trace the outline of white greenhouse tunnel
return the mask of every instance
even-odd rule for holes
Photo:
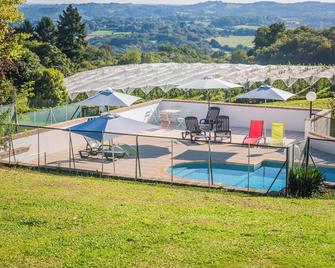
[[[65,79],[65,85],[68,90],[71,97],[74,98],[81,93],[86,93],[89,97],[104,89],[109,87],[116,90],[123,90],[130,93],[135,89],[142,89],[145,93],[149,93],[153,88],[158,87],[167,92],[177,86],[205,76],[209,76],[238,84],[245,85],[256,82],[262,82],[270,80],[270,83],[280,79],[285,82],[287,86],[290,86],[300,79],[304,79],[309,85],[312,85],[322,78],[329,79],[331,83],[335,84],[335,66],[329,66],[277,65],[266,65],[226,64],[207,64],[197,63],[193,64],[165,63],[151,64],[130,65],[110,66],[79,73]]]

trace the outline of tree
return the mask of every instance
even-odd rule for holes
[[[50,17],[42,17],[35,29],[37,35],[39,40],[43,42],[47,42],[53,44],[55,43],[56,33],[56,28],[53,22]]]
[[[147,53],[142,53],[142,55],[141,62],[144,63],[153,63],[158,62],[155,56],[155,53],[151,52],[145,52]]]
[[[39,58],[42,65],[48,68],[54,68],[59,70],[65,75],[63,76],[68,76],[72,75],[75,71],[76,69],[73,62],[63,53],[55,46],[49,43],[43,43],[35,41],[36,42],[29,42],[27,45],[28,48],[36,54]]]
[[[231,58],[231,63],[247,63],[248,57],[246,51],[245,51],[241,49],[237,49],[233,51]]]
[[[65,11],[63,11],[63,14],[59,16],[58,27],[57,41],[57,45],[61,50],[64,53],[72,60],[78,64],[82,59],[82,49],[86,46],[85,37],[86,37],[85,30],[85,24],[81,22],[81,17],[77,9],[73,5],[69,5]]]
[[[267,26],[263,26],[259,28],[258,28],[256,32],[254,43],[254,49],[257,50],[257,49],[265,47],[269,45],[270,43],[268,39],[268,38],[270,31],[269,27]]]
[[[20,4],[22,4],[23,0],[4,0],[0,2],[0,57],[0,80],[3,79],[7,72],[15,68],[14,61],[20,57],[22,53],[22,42],[23,36],[15,34],[15,30],[9,25],[19,22],[22,18],[22,14],[20,13],[18,8]]]
[[[221,45],[216,39],[212,38],[210,42],[211,47],[214,48],[221,48]]]
[[[216,51],[211,54],[211,56],[215,61],[215,62],[219,63],[223,63],[228,62],[228,56],[225,52],[220,50],[221,51]]]
[[[289,63],[296,64],[334,64],[335,60],[334,29],[331,28],[327,30],[317,30],[304,26],[292,30],[288,29],[287,30],[283,24],[275,24],[258,30],[258,36],[256,36],[255,49],[251,51],[249,55],[255,57],[258,63],[267,64],[285,64]]]
[[[109,65],[113,65],[116,63],[116,59],[113,56],[111,47],[106,45],[100,46],[99,48],[95,46],[88,45],[84,51],[83,53],[83,57],[84,61],[81,63],[80,67],[84,69],[91,69],[97,66],[97,67],[101,67]]]
[[[42,67],[39,57],[34,53],[28,49],[27,48],[23,49],[23,50],[21,58],[15,62],[16,66],[17,66],[17,70],[13,71],[10,76],[14,83],[16,87],[16,88],[21,89],[20,88],[23,84],[34,80],[35,76],[37,70]]]
[[[127,50],[123,53],[118,62],[120,65],[133,64],[140,64],[141,62],[141,52],[137,49],[131,49]]]
[[[254,41],[256,51],[257,49],[269,46],[274,43],[279,39],[281,38],[283,33],[285,33],[286,29],[285,24],[281,22],[282,23],[275,23],[269,26],[263,26],[259,28],[256,32],[255,40]]]
[[[64,80],[64,76],[59,70],[52,68],[46,69],[48,68],[41,68],[37,73],[35,83],[35,95],[30,102],[33,106],[38,107],[51,107],[64,104],[66,103],[68,97],[66,89],[63,84]]]
[[[34,34],[34,28],[32,22],[29,20],[25,19],[23,23],[17,28],[16,29],[17,32],[29,34],[32,37]]]

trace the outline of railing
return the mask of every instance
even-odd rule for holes
[[[11,151],[5,150],[0,155],[0,161],[5,163],[26,165],[41,168],[59,169],[78,172],[92,173],[105,176],[125,178],[132,180],[141,180],[215,188],[222,188],[249,192],[268,193],[272,192],[284,194],[287,183],[289,156],[288,148],[265,145],[253,146],[236,143],[215,142],[202,140],[194,142],[175,137],[161,137],[150,135],[103,132],[81,131],[69,131],[57,128],[31,126],[27,125],[18,125],[17,128],[25,131],[11,136]],[[97,135],[103,136],[104,144],[94,142],[91,138]],[[41,161],[41,156],[45,158]]]
[[[311,131],[319,135],[326,137],[335,137],[335,118],[333,118],[331,117],[331,113],[329,112],[328,116],[317,114],[313,114],[312,125]]]
[[[333,138],[325,139],[312,137],[308,137],[306,140],[299,143],[293,145],[290,159],[292,167],[308,167],[310,166],[318,168],[323,174],[325,178],[325,184],[335,186],[335,139]]]

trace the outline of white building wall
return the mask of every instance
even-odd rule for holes
[[[147,112],[155,113],[156,111],[156,114],[159,108],[160,108],[161,102],[157,102],[157,103],[150,104],[146,106],[141,106],[133,109],[125,110],[127,111],[118,112],[118,114],[124,117],[135,120],[139,121],[143,121],[145,120],[145,116]]]
[[[274,107],[261,107],[247,105],[221,104],[214,103],[210,104],[221,108],[221,114],[229,116],[231,127],[249,128],[250,120],[256,119],[263,120],[266,122],[267,129],[271,129],[271,122],[283,122],[287,131],[305,132],[305,119],[309,117],[309,109],[276,108]],[[179,101],[162,101],[160,109],[181,109],[185,113],[196,116],[200,119],[205,117],[207,112],[208,107],[206,103],[191,102],[191,103]]]

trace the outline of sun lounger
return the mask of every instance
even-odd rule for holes
[[[198,120],[196,117],[190,116],[191,117],[186,117],[185,120],[186,129],[183,133],[182,131],[182,138],[185,139],[186,139],[188,135],[190,136],[191,140],[191,141],[199,139],[204,138],[207,140],[208,138],[203,130],[201,130],[199,124],[198,125]]]
[[[209,125],[209,130],[213,130],[214,125],[217,123],[217,120],[220,113],[220,108],[218,107],[210,107],[208,111],[207,115],[205,119],[201,119],[200,122],[201,125]]]
[[[280,122],[273,122],[272,125],[272,131],[271,144],[275,146],[283,146],[284,142],[285,132],[285,124]]]
[[[232,135],[230,127],[229,118],[228,116],[218,116],[217,122],[215,126],[214,133],[214,139],[215,143],[219,137],[222,142],[223,140],[224,139],[229,139],[231,143],[232,139]]]
[[[244,139],[243,143],[246,144],[254,145],[258,145],[260,141],[261,140],[263,139],[265,143],[265,137],[263,136],[264,126],[264,121],[262,120],[251,120],[250,125],[249,133]]]
[[[87,159],[91,157],[96,158],[101,157],[101,155],[105,156],[103,157],[109,160],[113,160],[113,156],[114,154],[114,159],[117,158],[124,158],[127,154],[127,153],[124,149],[119,146],[112,145],[106,144],[99,144],[99,142],[93,139],[86,137],[85,136],[86,143],[87,141],[86,149],[84,150],[80,150],[79,153],[80,157],[84,159]]]

